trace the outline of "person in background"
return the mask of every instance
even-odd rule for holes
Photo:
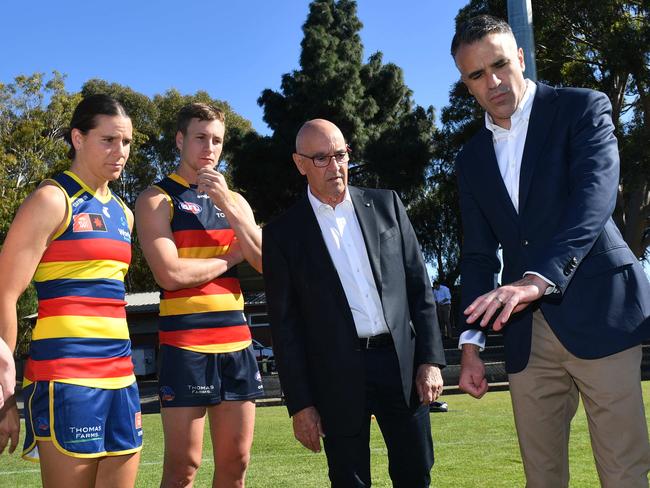
[[[451,325],[450,321],[451,303],[451,294],[449,288],[438,281],[435,281],[433,288],[434,297],[436,302],[438,321],[442,332],[445,337],[451,337]]]

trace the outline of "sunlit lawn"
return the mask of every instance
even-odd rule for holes
[[[436,461],[432,474],[433,487],[467,488],[518,487],[523,486],[523,474],[517,446],[508,392],[490,392],[481,402],[464,395],[449,395],[444,398],[449,404],[449,412],[431,414]],[[293,439],[290,422],[284,407],[257,408],[257,422],[251,462],[246,486],[265,488],[288,487],[329,487],[324,453],[314,454],[304,449]],[[573,423],[571,438],[571,486],[590,488],[599,486],[589,444],[586,420],[583,412],[580,408]],[[157,487],[160,480],[163,446],[160,418],[158,414],[144,415],[145,443],[137,483],[138,487]],[[16,454],[9,456],[5,454],[0,457],[0,487],[40,487],[38,466],[21,460]],[[386,450],[377,428],[373,425],[372,449],[373,463],[373,487],[391,487],[387,472]],[[210,486],[213,465],[209,437],[206,436],[203,460],[195,485],[199,487]],[[647,411],[650,395],[650,383],[646,382],[644,388]]]

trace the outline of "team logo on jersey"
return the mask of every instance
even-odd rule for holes
[[[104,206],[102,209],[102,213],[108,218],[111,218],[108,208]]]
[[[35,419],[38,430],[45,431],[49,429],[49,420],[43,417],[38,417]]]
[[[73,232],[93,232],[91,231],[107,232],[106,224],[101,214],[81,213],[73,216]]]
[[[202,211],[202,207],[196,203],[183,201],[179,203],[179,205],[180,209],[186,212],[194,214],[198,214]]]
[[[162,401],[173,401],[175,397],[175,393],[173,389],[169,386],[163,386],[161,387],[160,388],[160,396]]]

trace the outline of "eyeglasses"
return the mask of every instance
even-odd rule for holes
[[[303,154],[297,153],[300,156],[312,160],[314,166],[319,167],[327,167],[333,157],[335,159],[337,164],[341,165],[347,163],[349,160],[349,156],[351,152],[351,148],[346,145],[345,151],[340,151],[333,154],[328,155],[318,156],[311,157]]]

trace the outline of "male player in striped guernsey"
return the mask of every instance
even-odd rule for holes
[[[24,458],[32,460],[40,459],[43,486],[105,487],[134,486],[142,441],[140,402],[131,359],[131,347],[126,319],[124,278],[131,259],[131,240],[132,214],[108,187],[108,182],[118,178],[128,158],[132,132],[131,120],[118,102],[104,95],[95,95],[82,100],[75,110],[67,139],[71,146],[70,155],[73,161],[70,170],[43,182],[19,209],[0,254],[0,275],[4,279],[0,292],[0,333],[14,348],[16,336],[16,301],[33,276],[39,301],[37,322],[33,331],[30,355],[24,372],[25,429]],[[0,430],[0,453],[6,445],[7,423],[17,418],[14,401],[12,411],[2,415]],[[12,439],[12,452],[17,439]]]
[[[215,169],[222,151],[225,127],[223,112],[206,104],[193,103],[179,111],[176,143],[181,155],[178,170],[142,193],[136,204],[136,219],[141,246],[156,280],[162,289],[159,326],[160,356],[159,391],[165,440],[165,450],[162,486],[191,486],[202,458],[202,443],[206,410],[209,417],[215,464],[214,487],[243,486],[253,434],[255,407],[253,400],[263,394],[261,379],[251,347],[251,336],[243,311],[244,299],[233,266],[245,259],[257,270],[261,270],[261,234],[249,205],[243,197],[229,189],[223,176]]]

